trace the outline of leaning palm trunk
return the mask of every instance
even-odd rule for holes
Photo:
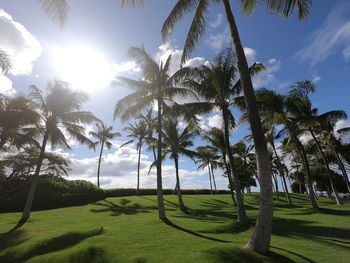
[[[342,204],[342,202],[340,198],[337,190],[334,184],[331,173],[328,160],[327,159],[324,153],[320,144],[313,131],[310,127],[309,130],[309,131],[312,136],[321,155],[325,166],[326,166],[327,174],[328,175],[332,191],[334,194],[336,202],[338,205]]]
[[[309,163],[305,150],[302,144],[299,139],[295,136],[294,135],[294,139],[297,144],[298,149],[302,158],[303,164],[304,172],[306,176],[307,186],[309,196],[311,204],[313,208],[313,209],[318,210],[319,208],[316,201],[312,183],[311,174],[310,170]]]
[[[97,186],[100,187],[100,179],[99,181],[100,175],[100,167],[102,156],[103,149],[104,145],[104,141],[103,140],[101,147],[99,158],[98,164],[97,177]]]
[[[276,196],[276,200],[280,201],[279,200],[279,193],[278,182],[277,175],[276,175],[272,173],[272,175],[275,185]]]
[[[138,160],[138,164],[137,179],[137,185],[136,194],[137,196],[139,192],[140,180],[140,164],[141,150],[142,146],[140,145],[139,144]]]
[[[238,214],[238,222],[243,223],[247,221],[246,213],[245,211],[243,197],[240,186],[239,178],[237,174],[234,170],[234,160],[233,155],[230,144],[229,133],[229,129],[228,116],[227,111],[223,110],[224,132],[225,141],[226,145],[226,150],[228,154],[229,161],[231,170],[231,174],[233,175],[235,191],[236,195],[237,206]]]
[[[217,191],[216,183],[215,179],[213,166],[211,164],[211,173],[213,181],[214,186],[214,190]]]
[[[164,205],[164,201],[162,187],[162,173],[161,169],[162,155],[162,129],[161,131],[162,125],[162,99],[158,97],[157,103],[158,101],[158,118],[157,129],[158,135],[157,148],[157,163],[156,161],[157,167],[157,192],[158,206],[159,218],[163,220],[167,218],[166,217]]]
[[[24,209],[22,214],[22,218],[20,220],[19,224],[23,224],[29,219],[33,202],[36,188],[38,183],[40,170],[41,168],[44,157],[46,145],[48,140],[49,135],[47,130],[44,135],[42,144],[36,168],[35,173],[33,176],[32,182],[30,188],[29,193],[28,193]]]
[[[275,145],[273,141],[272,141],[271,145],[272,145],[273,150],[276,157],[280,174],[282,178],[285,190],[289,204],[292,205],[292,202],[289,194],[285,177],[285,175],[283,171],[282,164],[280,160],[279,156],[275,147]]]
[[[213,194],[212,179],[211,173],[210,164],[208,164],[208,170],[210,185],[210,193]]]
[[[176,189],[178,197],[179,205],[181,211],[186,212],[187,212],[186,206],[184,204],[181,191],[180,184],[179,173],[178,158],[176,155],[174,158],[176,173]]]
[[[262,127],[255,96],[250,74],[247,62],[240,38],[238,30],[230,5],[229,0],[222,0],[229,25],[236,52],[238,69],[240,73],[242,86],[250,124],[254,141],[256,151],[258,174],[260,182],[260,202],[259,211],[253,235],[245,247],[263,253],[269,251],[272,228],[273,204],[272,183],[270,167],[270,162],[267,149],[267,146]]]
[[[331,146],[333,152],[336,157],[339,169],[342,171],[343,177],[347,186],[347,188],[350,194],[350,185],[346,170],[344,165],[332,142],[331,143],[330,142]]]

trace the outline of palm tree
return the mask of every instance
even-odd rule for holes
[[[63,26],[66,21],[67,22],[69,9],[68,4],[66,0],[37,0],[41,6],[41,7],[50,17],[53,21],[59,24],[59,26]]]
[[[233,175],[236,197],[238,212],[238,222],[246,222],[246,217],[241,190],[239,183],[239,178],[235,175],[234,168],[234,160],[231,148],[230,147],[230,129],[234,127],[235,123],[235,119],[230,110],[233,105],[235,97],[241,92],[241,81],[236,79],[237,71],[235,57],[233,53],[229,48],[226,51],[216,56],[214,61],[208,66],[204,65],[192,71],[192,78],[184,81],[182,84],[190,88],[206,101],[200,102],[189,103],[185,106],[190,109],[194,114],[207,113],[211,112],[216,107],[220,109],[222,115],[226,150],[230,165],[232,175]],[[255,63],[250,69],[251,74],[254,74],[264,69],[263,64]]]
[[[182,155],[193,158],[197,155],[194,151],[187,149],[193,145],[193,138],[196,134],[187,126],[181,132],[179,129],[177,120],[173,118],[167,118],[162,129],[163,133],[162,135],[164,139],[163,142],[164,146],[162,159],[166,157],[166,155],[170,155],[170,158],[174,160],[175,167],[176,173],[176,189],[180,208],[183,212],[187,212],[186,206],[184,204],[182,197],[180,184],[179,169],[179,156]]]
[[[121,136],[121,134],[116,132],[117,133],[112,133],[113,129],[112,125],[107,127],[103,122],[99,123],[96,123],[97,132],[91,131],[90,130],[89,134],[99,140],[94,143],[95,147],[96,146],[100,143],[101,147],[98,164],[97,175],[97,186],[100,187],[100,179],[99,181],[100,175],[100,167],[102,156],[103,151],[105,144],[107,147],[107,149],[111,149],[112,145],[112,143],[108,140],[111,140],[117,137]]]
[[[208,172],[210,185],[211,194],[213,193],[212,178],[211,169],[211,165],[215,165],[219,162],[220,156],[216,155],[215,150],[214,151],[212,147],[205,146],[201,146],[196,148],[196,150],[197,154],[195,163],[199,164],[198,169],[202,169],[208,168]]]
[[[144,144],[146,139],[149,132],[145,123],[141,120],[135,124],[129,123],[128,126],[123,129],[123,131],[127,131],[128,133],[127,137],[132,139],[128,141],[121,145],[121,147],[123,147],[129,144],[131,144],[136,142],[136,145],[138,153],[138,157],[137,178],[137,184],[136,195],[138,195],[140,182],[140,161],[142,149],[143,144]]]
[[[227,20],[229,24],[232,39],[234,44],[238,62],[238,67],[241,79],[243,91],[249,114],[249,120],[253,136],[256,150],[258,170],[260,181],[261,192],[260,197],[260,207],[255,230],[253,235],[246,247],[262,253],[268,251],[270,243],[270,239],[272,228],[272,221],[273,207],[270,163],[264,134],[260,119],[252,82],[250,75],[247,61],[229,0],[221,0],[225,10]],[[183,52],[182,63],[196,47],[199,41],[200,37],[204,35],[206,24],[206,19],[205,15],[209,12],[209,2],[218,3],[220,0],[198,0],[192,1],[182,0],[178,0],[162,27],[162,35],[164,40],[169,36],[176,23],[181,20],[184,16],[195,10],[195,14],[186,39]],[[298,15],[300,19],[306,19],[312,0],[290,0],[286,1],[276,0],[265,0],[261,1],[255,0],[241,0],[240,3],[245,13],[252,13],[258,3],[266,4],[267,9],[275,13],[280,14],[285,17],[290,17],[295,9],[298,9]]]
[[[221,129],[215,128],[213,128],[207,132],[203,137],[203,139],[207,141],[210,145],[210,146],[216,153],[220,153],[223,164],[228,178],[232,200],[235,206],[237,206],[237,204],[234,195],[234,186],[233,179],[231,173],[231,169],[227,161],[227,151],[224,133]]]
[[[156,160],[156,153],[155,149],[156,149],[155,141],[153,137],[153,134],[156,129],[157,125],[157,120],[154,116],[153,118],[153,110],[152,108],[148,108],[150,109],[146,110],[145,114],[140,114],[139,117],[142,122],[143,120],[144,125],[146,126],[147,132],[147,136],[145,140],[149,147],[148,149],[151,149],[153,154],[154,160],[155,162]]]
[[[119,100],[115,107],[114,118],[119,115],[124,122],[132,116],[138,115],[145,108],[151,106],[156,102],[157,104],[157,132],[158,136],[157,143],[157,190],[159,218],[163,220],[166,219],[162,189],[162,173],[161,169],[162,143],[162,121],[163,111],[168,106],[164,103],[171,100],[176,96],[185,96],[191,94],[190,90],[175,86],[178,75],[182,76],[184,69],[181,69],[169,77],[169,68],[171,61],[171,56],[168,57],[165,62],[161,62],[157,63],[145,50],[144,48],[133,47],[129,49],[129,55],[140,65],[143,70],[143,79],[138,81],[123,77],[118,78],[119,82],[128,86],[136,91]]]
[[[0,73],[5,74],[6,74],[11,70],[12,66],[12,62],[8,54],[4,51],[0,49]]]
[[[89,112],[85,111],[80,111],[81,104],[87,100],[87,95],[80,92],[72,91],[67,83],[56,80],[49,82],[47,86],[47,93],[45,97],[42,91],[34,85],[31,88],[30,96],[37,104],[41,117],[41,124],[39,130],[43,136],[35,172],[33,176],[29,192],[26,201],[21,220],[20,219],[19,225],[24,224],[29,218],[41,167],[45,153],[47,144],[50,140],[52,147],[59,146],[70,149],[66,139],[65,132],[71,137],[80,142],[87,144],[91,147],[93,147],[93,143],[83,134],[85,129],[82,124],[90,123],[99,120]]]

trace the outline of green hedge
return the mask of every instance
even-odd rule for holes
[[[81,180],[72,181],[66,180],[62,178],[50,176],[41,176],[37,187],[32,210],[43,210],[69,206],[82,205],[100,200],[105,198],[105,192],[89,182]],[[30,177],[26,180],[15,179],[7,180],[0,185],[0,212],[11,212],[20,211],[23,209],[30,184]]]

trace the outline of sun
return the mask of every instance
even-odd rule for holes
[[[70,45],[61,47],[55,46],[52,51],[54,67],[58,77],[62,80],[69,82],[74,88],[90,92],[93,91],[97,91],[110,83],[113,77],[111,65],[103,54],[96,49],[88,46],[80,45]]]

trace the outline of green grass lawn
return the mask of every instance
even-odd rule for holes
[[[319,198],[320,212],[315,213],[310,209],[307,197],[293,194],[294,206],[289,208],[285,199],[275,203],[274,225],[270,255],[264,256],[240,248],[248,241],[252,233],[257,210],[258,194],[249,194],[244,197],[250,224],[242,225],[235,223],[236,213],[229,195],[184,195],[184,201],[190,210],[190,214],[184,214],[177,209],[177,196],[165,196],[167,213],[169,220],[168,224],[157,220],[156,196],[112,198],[89,205],[44,211],[33,212],[29,221],[20,229],[9,235],[3,235],[17,223],[21,213],[0,214],[0,263],[31,262],[85,262],[94,262],[169,263],[196,262],[200,263],[245,262],[350,262],[350,201],[342,206],[336,206],[333,201],[323,198]]]

